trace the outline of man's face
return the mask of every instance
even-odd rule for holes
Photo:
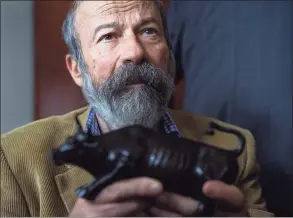
[[[82,88],[85,96],[89,102],[95,109],[96,113],[104,119],[111,129],[117,129],[128,125],[139,124],[152,127],[157,123],[169,101],[173,90],[173,80],[170,70],[170,56],[169,49],[164,34],[164,29],[158,8],[156,6],[154,1],[86,1],[81,4],[76,13],[75,26],[79,37],[84,60],[83,61],[85,66],[82,73]]]

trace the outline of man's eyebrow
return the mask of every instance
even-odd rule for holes
[[[118,27],[118,23],[116,22],[112,22],[110,23],[102,24],[96,27],[93,33],[92,37],[92,41],[93,41],[97,33],[101,30],[107,28],[116,28]]]
[[[100,25],[96,27],[94,31],[92,36],[92,40],[90,41],[93,41],[94,40],[96,35],[101,29],[110,28],[116,28],[120,25],[118,23],[114,21],[114,22],[103,24]],[[154,23],[160,26],[160,24],[159,20],[156,19],[152,17],[148,17],[150,18],[142,19],[141,21],[134,25],[134,29],[138,29],[139,28],[142,26],[152,23]]]
[[[142,19],[139,23],[135,25],[134,29],[136,29],[140,27],[148,24],[153,23],[158,24],[156,25],[161,26],[160,21],[157,19],[153,17],[149,17],[149,18]]]

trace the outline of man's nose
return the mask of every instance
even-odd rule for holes
[[[130,36],[125,40],[124,40],[122,48],[121,53],[122,62],[123,64],[131,62],[136,64],[141,62],[144,58],[144,49],[139,40],[134,36]]]

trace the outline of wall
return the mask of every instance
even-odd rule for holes
[[[34,56],[33,51],[33,2],[29,1],[1,1],[1,133],[3,133],[25,124],[33,120],[34,111],[33,94],[34,89],[33,68],[33,60]]]

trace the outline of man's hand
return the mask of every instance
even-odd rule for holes
[[[69,217],[97,217],[134,216],[139,213],[144,211],[150,206],[150,202],[144,201],[142,197],[151,197],[155,198],[162,194],[163,188],[161,183],[155,180],[148,178],[136,178],[118,182],[111,185],[105,188],[97,197],[94,201],[89,201],[82,199],[78,199]]]
[[[203,193],[208,197],[215,200],[219,203],[219,209],[222,211],[232,213],[241,213],[244,209],[244,197],[241,191],[236,187],[232,185],[228,185],[220,181],[209,181],[204,184],[203,189]],[[191,216],[197,211],[199,204],[198,202],[190,198],[185,197],[172,193],[168,193],[164,192],[160,197],[159,195],[156,206],[148,210],[149,213],[154,216]]]

